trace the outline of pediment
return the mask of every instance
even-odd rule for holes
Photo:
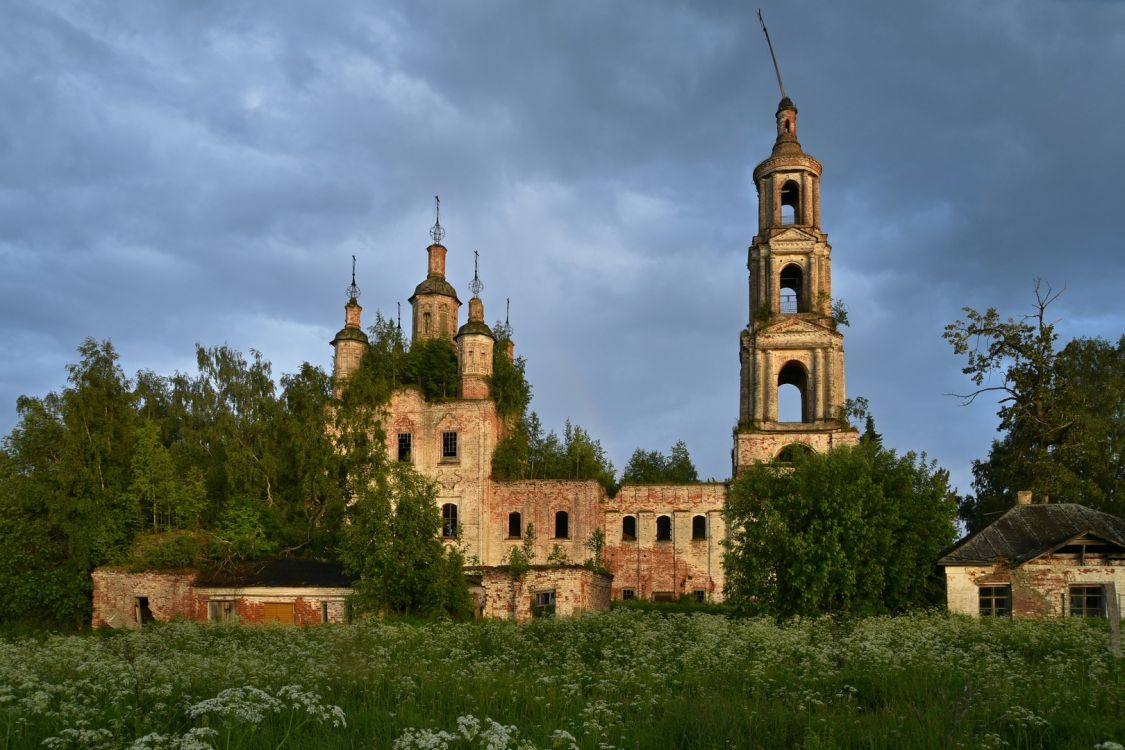
[[[819,325],[803,318],[795,316],[784,316],[772,324],[760,330],[760,334],[768,335],[781,334],[812,334],[837,333],[825,326]]]
[[[803,243],[815,242],[818,240],[817,236],[810,232],[796,227],[789,227],[780,233],[770,238],[770,244],[776,244]]]

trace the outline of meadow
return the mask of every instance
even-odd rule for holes
[[[305,628],[214,626],[175,622],[134,632],[15,636],[0,638],[0,748],[18,748],[425,748],[591,748],[1071,748],[1119,750],[1125,742],[1125,661],[1108,655],[1105,622],[974,620],[937,614],[849,620],[803,620],[780,625],[768,619],[734,619],[708,614],[662,614],[627,610],[567,620],[541,620],[522,626],[496,620],[463,624],[374,622]]]

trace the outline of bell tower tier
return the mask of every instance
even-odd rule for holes
[[[758,196],[758,231],[748,252],[749,288],[749,323],[740,336],[741,385],[739,422],[734,435],[733,468],[735,476],[757,461],[786,461],[794,444],[817,450],[856,442],[857,434],[842,415],[845,399],[843,336],[837,329],[832,307],[830,245],[820,227],[820,162],[803,151],[797,139],[797,109],[787,96],[781,100],[776,114],[777,136],[771,155],[756,167],[753,174]],[[779,409],[783,389],[788,387],[794,404],[786,414]]]

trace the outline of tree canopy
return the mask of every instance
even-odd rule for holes
[[[898,612],[939,603],[943,589],[933,567],[941,551],[955,540],[955,500],[949,489],[947,472],[911,452],[900,456],[869,441],[856,446],[837,447],[826,453],[795,451],[790,465],[758,463],[731,483],[725,514],[728,531],[724,561],[727,597],[740,611],[785,616],[831,613],[872,614]]]
[[[681,440],[675,443],[667,455],[657,450],[647,451],[639,448],[634,451],[625,468],[621,480],[622,484],[681,484],[699,481],[697,471],[691,459],[686,443]]]
[[[1076,502],[1120,516],[1125,513],[1125,335],[1115,345],[1103,339],[1076,338],[1058,350],[1055,326],[1047,317],[1047,309],[1059,296],[1037,281],[1033,313],[1004,321],[994,308],[983,313],[964,307],[965,318],[947,326],[944,335],[958,355],[966,356],[965,372],[975,389],[957,396],[967,405],[986,394],[997,394],[1000,437],[993,441],[986,459],[973,461],[973,495],[962,498],[959,513],[971,532],[983,527],[1015,503],[1016,493],[1024,489],[1058,502]]]

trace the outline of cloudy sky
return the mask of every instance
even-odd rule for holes
[[[440,2],[6,2],[0,28],[0,433],[14,426],[16,397],[58,389],[83,337],[113,340],[127,372],[192,370],[195,342],[261,350],[279,375],[307,360],[328,368],[354,253],[368,321],[377,308],[392,315],[423,277],[435,194],[441,195],[451,280],[467,300],[473,250],[479,250],[487,319],[503,318],[505,299],[535,393],[533,408],[556,429],[569,417],[602,441],[619,469],[636,446],[664,449],[684,438],[703,476],[729,476],[731,431],[738,414],[738,332],[746,323],[746,250],[757,228],[751,171],[772,146],[778,90],[752,3],[603,0]],[[1015,315],[1030,311],[1035,276],[1066,290],[1053,309],[1063,336],[1118,337],[1125,329],[1125,257],[1119,223],[1125,201],[1125,3],[1108,1],[762,2],[788,91],[799,108],[801,143],[823,163],[823,224],[833,246],[835,292],[852,311],[845,342],[849,396],[865,395],[889,446],[928,452],[968,491],[970,461],[985,455],[996,425],[994,404],[961,407],[947,393],[968,387],[941,332],[965,304]]]

